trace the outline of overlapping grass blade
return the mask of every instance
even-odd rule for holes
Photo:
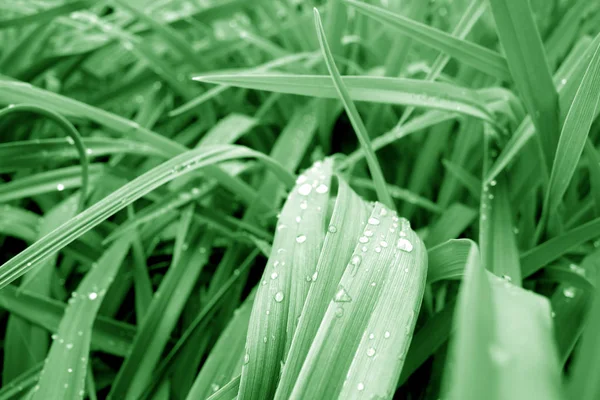
[[[374,77],[362,76],[343,76],[342,80],[352,101],[362,101],[406,105],[439,109],[469,115],[494,124],[495,120],[480,99],[477,92],[469,89],[460,88],[451,84],[399,78]],[[324,98],[338,98],[338,94],[330,77],[319,75],[298,75],[278,73],[264,73],[260,74],[209,75],[193,77],[195,80],[246,88]]]
[[[59,301],[21,290],[10,285],[0,290],[0,307],[31,322],[36,325],[44,328],[49,332],[56,334],[67,305]],[[101,316],[98,316],[95,322],[91,338],[91,349],[103,351],[108,354],[123,357],[128,353],[136,331],[134,326]]]
[[[446,394],[452,398],[469,399],[492,399],[541,397],[547,399],[561,399],[560,371],[552,336],[550,309],[547,299],[519,288],[489,273],[482,267],[477,250],[471,249],[459,297],[455,319],[456,331],[446,377]],[[534,376],[529,373],[536,370]],[[518,326],[513,323],[519,321]]]
[[[356,9],[357,11],[385,24],[387,24],[400,31],[414,40],[442,51],[462,62],[502,80],[509,80],[510,76],[506,60],[500,54],[478,45],[456,37],[439,30],[390,12],[384,9],[365,3],[359,2],[352,0],[343,0],[349,5]]]
[[[388,191],[384,176],[371,145],[368,133],[360,115],[350,96],[337,68],[326,38],[318,10],[315,7],[314,12],[315,24],[318,38],[323,55],[334,85],[354,129],[360,144],[364,151],[368,167],[374,182],[375,190],[380,201],[391,209],[394,209],[394,203]]]
[[[74,0],[76,1],[71,1],[51,7],[43,9],[38,12],[27,15],[5,19],[4,18],[0,20],[0,29],[4,29],[12,27],[21,27],[25,25],[36,23],[47,23],[55,18],[93,5],[93,2],[89,0]]]
[[[564,195],[577,167],[582,153],[593,121],[600,110],[598,106],[600,102],[598,95],[600,88],[600,42],[596,48],[592,58],[575,95],[573,101],[563,125],[554,160],[544,203],[544,213],[540,224],[544,225],[544,217],[555,212],[561,202]]]
[[[428,247],[435,246],[448,240],[457,238],[474,220],[477,215],[475,210],[460,203],[453,203],[440,215],[438,220],[431,224],[425,242]]]
[[[433,247],[428,250],[428,260],[429,264],[428,268],[427,283],[431,284],[440,280],[451,279],[459,279],[464,275],[464,271],[471,248],[476,246],[474,242],[468,239],[453,239]]]
[[[39,384],[34,389],[33,400],[53,398],[83,399],[92,331],[92,327],[102,300],[113,280],[126,255],[130,245],[129,240],[123,240],[114,244],[103,254],[96,267],[91,269],[74,292],[62,318],[48,355],[46,364],[40,374]]]
[[[41,219],[37,214],[19,207],[16,207],[5,204],[0,207],[0,232],[2,235],[11,236],[30,242],[35,241],[39,236],[39,226]]]
[[[237,146],[215,146],[190,151],[174,158],[158,166],[125,185],[91,207],[50,234],[45,236],[0,267],[0,288],[16,279],[39,262],[93,228],[110,216],[161,185],[196,169],[220,162],[239,158],[256,157],[266,163],[284,182],[289,184],[292,178],[273,160],[261,153]]]
[[[280,369],[291,343],[298,317],[300,317],[311,284],[316,277],[314,274],[325,234],[324,230],[331,180],[332,159],[316,164],[299,177],[296,186],[288,197],[280,216],[271,254],[255,299],[249,326],[239,392],[240,398],[257,399],[272,397],[275,391]]]
[[[559,127],[558,114],[558,96],[552,81],[550,70],[538,29],[535,23],[529,2],[516,0],[491,0],[490,4],[496,24],[496,29],[505,53],[510,73],[536,128],[540,142],[544,151],[546,166],[548,170],[553,160],[558,140]]]
[[[600,217],[600,154],[588,137],[584,149],[588,165],[588,171],[590,178],[590,193],[594,203],[594,213],[596,217]]]

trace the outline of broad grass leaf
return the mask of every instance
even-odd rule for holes
[[[92,328],[103,297],[114,279],[125,257],[130,246],[129,241],[123,240],[116,243],[107,250],[98,262],[97,266],[89,271],[78,287],[77,292],[73,293],[57,331],[53,338],[53,342],[45,365],[40,374],[39,384],[33,389],[33,400],[38,400],[54,398],[75,399],[83,399],[92,332]]]

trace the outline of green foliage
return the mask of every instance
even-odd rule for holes
[[[348,0],[204,1],[23,1],[0,5],[0,274],[0,399],[336,399],[597,399],[598,369],[600,246],[600,6],[590,1],[495,0],[381,1]]]

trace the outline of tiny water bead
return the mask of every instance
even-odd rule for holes
[[[300,208],[304,210],[307,209],[308,205],[307,201],[306,200],[302,200],[300,203]]]
[[[389,331],[386,331],[384,334],[384,338],[386,338],[386,339],[390,337],[391,335]]]
[[[372,357],[376,354],[376,350],[372,347],[366,350],[368,351],[366,353],[368,357]]]
[[[312,280],[313,282],[317,280],[318,276],[318,271],[315,271],[313,275],[312,276]]]
[[[306,237],[305,235],[298,235],[296,238],[296,242],[300,244],[305,242],[307,238]]]
[[[58,191],[62,191],[66,188],[65,187],[63,184],[59,183],[56,187]]]
[[[273,272],[271,275],[271,279],[274,280],[278,277],[278,273],[277,272]]]
[[[380,220],[374,217],[370,217],[368,220],[368,224],[372,225],[376,225],[375,226],[380,224]]]
[[[312,187],[309,183],[305,183],[298,187],[298,192],[300,195],[307,196],[311,193],[312,189]]]
[[[91,292],[90,294],[89,292],[88,298],[91,300],[95,300],[98,296],[99,295],[95,292]]]
[[[576,289],[573,287],[568,287],[563,290],[563,295],[567,298],[574,298],[576,294]]]
[[[364,384],[362,383],[358,383],[357,388],[358,391],[363,391],[364,389]]]
[[[365,236],[362,236],[359,238],[359,242],[365,244],[363,243],[368,243],[369,239]]]
[[[330,225],[328,228],[328,232],[332,233],[336,233],[337,231],[337,227],[333,225]]]
[[[341,318],[344,314],[344,309],[340,307],[337,307],[335,311],[335,315],[337,318]]]
[[[211,385],[211,390],[214,392],[218,391],[220,388],[221,387],[217,384],[213,383]]]
[[[247,352],[244,356],[244,360],[243,361],[244,365],[248,364],[250,359],[249,355]]]
[[[371,340],[375,339],[375,336],[372,332],[369,336],[370,341]]]
[[[413,246],[411,242],[407,239],[403,237],[399,239],[398,239],[396,247],[401,250],[406,252],[410,252],[413,250]]]
[[[316,192],[320,194],[324,194],[328,192],[329,188],[325,184],[321,184],[317,186],[316,191]]]
[[[373,232],[371,230],[367,230],[364,232],[364,236],[368,237],[372,237],[373,236]]]
[[[301,216],[297,216],[295,219],[296,222],[299,223],[303,220],[302,219]]]
[[[334,296],[334,301],[337,302],[350,302],[353,300],[352,299],[346,290],[342,285],[339,285]]]
[[[279,303],[283,301],[284,297],[284,296],[283,292],[280,291],[276,293],[274,297],[275,301]]]
[[[380,244],[380,246],[384,248],[388,247],[388,243],[385,241],[381,241]]]

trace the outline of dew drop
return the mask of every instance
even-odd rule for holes
[[[317,280],[318,275],[318,271],[315,271],[313,275],[312,276],[312,280],[313,282]]]
[[[308,183],[303,183],[298,189],[298,193],[303,196],[306,196],[310,194],[312,190],[312,186]]]
[[[271,275],[271,279],[274,280],[278,277],[278,276],[277,272],[273,272]]]
[[[380,244],[380,246],[384,248],[388,247],[388,243],[385,241],[381,241]]]
[[[380,210],[380,214],[378,215],[382,216],[386,216],[388,213],[386,208],[381,208]]]
[[[378,225],[380,224],[380,220],[374,217],[370,217],[368,220],[368,223],[372,225]]]
[[[91,300],[95,300],[98,296],[99,295],[95,292],[91,292],[90,294],[89,292],[88,298]]]
[[[316,192],[320,194],[324,194],[328,192],[329,188],[325,184],[321,184],[316,188]]]
[[[308,208],[307,207],[308,205],[306,200],[302,200],[304,201],[301,201],[300,206],[300,208],[304,210]]]
[[[302,183],[306,182],[307,178],[305,175],[299,175],[296,181],[297,184],[304,184]]]
[[[67,343],[65,347],[66,347],[67,350],[71,350],[73,348],[73,344],[71,343]]]
[[[365,236],[362,236],[359,238],[359,242],[365,244],[363,243],[368,243],[369,239]]]
[[[372,282],[371,285],[373,287],[377,286],[376,285],[376,282]]]
[[[58,191],[62,191],[66,188],[65,187],[63,184],[59,183],[56,187]]]
[[[371,237],[373,236],[373,232],[370,230],[366,230],[364,233],[365,236],[367,237]]]
[[[75,143],[73,138],[69,136],[67,136],[66,139],[69,144],[74,145]]]
[[[72,373],[73,371],[73,369],[72,368],[68,368],[67,371],[68,373]]]
[[[341,318],[342,317],[344,313],[344,309],[340,307],[337,307],[335,311],[335,315],[337,318]]]
[[[492,180],[490,183],[490,186],[494,187],[494,186],[498,185],[497,184],[496,180]]]
[[[362,383],[358,383],[357,388],[358,391],[363,391],[364,389],[364,384]]]
[[[248,364],[249,362],[249,360],[250,358],[248,353],[247,352],[244,356],[244,360],[243,361],[244,365]]]
[[[214,383],[211,384],[211,389],[213,392],[217,392],[220,388],[220,386]]]
[[[384,334],[384,338],[386,338],[386,339],[390,337],[391,335],[389,331],[386,331]]]
[[[397,243],[397,248],[401,250],[406,252],[410,252],[413,250],[413,246],[411,242],[405,238],[400,238]]]
[[[372,347],[366,350],[368,351],[366,353],[368,357],[372,357],[376,354],[376,350]]]
[[[306,236],[304,235],[298,235],[296,238],[296,242],[299,243],[304,243],[306,240]]]
[[[334,296],[334,301],[337,302],[350,302],[353,300],[352,299],[346,290],[342,285],[339,285]]]
[[[378,253],[380,253],[382,249],[381,250],[381,246],[380,248],[379,246],[375,248],[375,252]]]
[[[300,216],[297,216],[295,219],[296,222],[299,223],[303,220],[302,219]]]
[[[363,246],[361,250],[363,251],[361,252],[367,252],[368,250],[367,246]]]
[[[337,231],[337,227],[333,226],[335,225],[330,225],[328,228],[328,232],[332,233],[336,233]]]
[[[284,297],[284,296],[283,292],[280,291],[276,293],[274,297],[275,301],[279,303],[283,301]]]
[[[375,339],[375,336],[372,332],[369,336],[370,341],[371,340]]]
[[[568,298],[574,298],[576,294],[575,288],[571,287],[570,287],[563,289],[563,295]]]

